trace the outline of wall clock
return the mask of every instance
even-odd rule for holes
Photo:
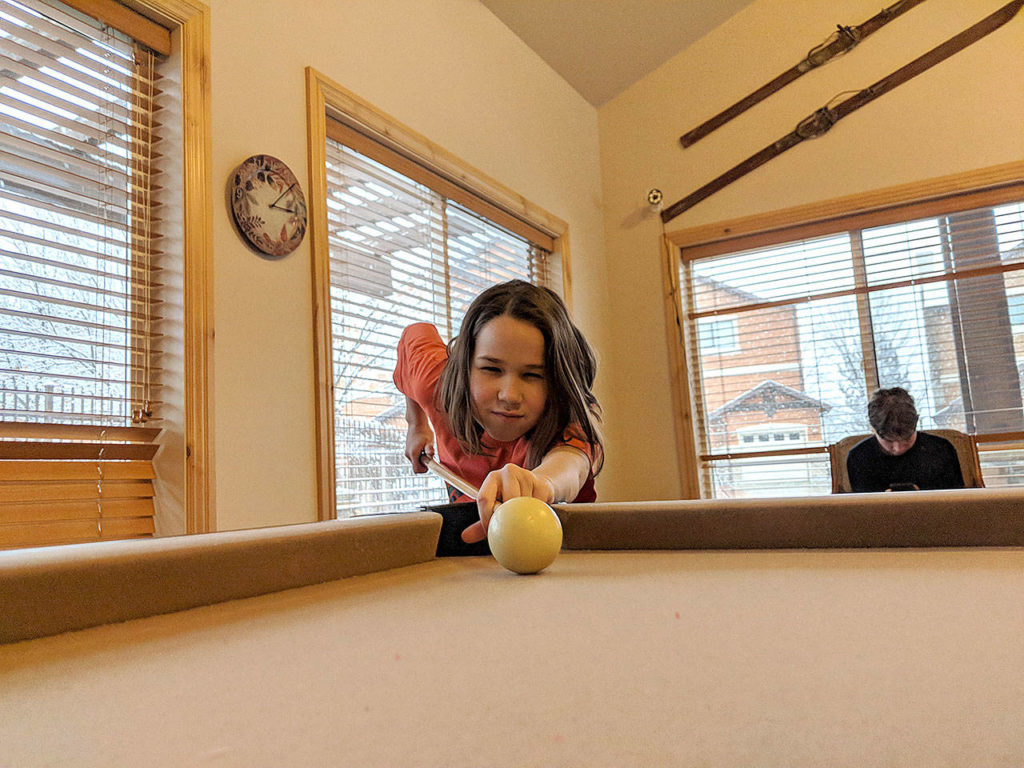
[[[287,165],[271,155],[255,155],[245,160],[233,171],[228,184],[232,217],[239,232],[250,246],[268,257],[281,258],[292,252],[302,241],[307,227],[307,213],[305,200],[299,182]]]

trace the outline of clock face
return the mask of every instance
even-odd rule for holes
[[[303,240],[307,223],[307,214],[304,196],[297,179],[288,167],[278,159],[268,155],[256,155],[247,159],[234,171],[229,183],[232,216],[240,232],[252,247],[269,256],[279,258],[291,253]]]

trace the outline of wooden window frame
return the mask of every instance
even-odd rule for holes
[[[210,13],[207,6],[194,0],[72,0],[65,4],[107,24],[155,50],[172,57],[180,72],[181,119],[179,128],[182,148],[179,182],[167,184],[166,195],[179,197],[183,229],[165,242],[165,247],[181,252],[183,289],[182,337],[183,411],[180,440],[182,460],[180,495],[184,512],[185,534],[206,533],[217,528],[213,500],[213,470],[209,399],[212,391],[210,372],[213,333],[212,310],[212,155],[209,62],[210,44]],[[111,452],[111,445],[98,443],[104,456]]]
[[[213,488],[213,466],[210,399],[212,391],[211,369],[212,341],[214,332],[212,302],[213,209],[210,62],[210,9],[196,0],[67,0],[67,4],[112,26],[164,55],[175,53],[180,58],[182,115],[181,132],[183,149],[180,187],[177,191],[181,196],[184,322],[184,427],[185,479],[184,498],[186,533],[203,533],[216,530]]]
[[[315,439],[317,459],[317,519],[323,521],[335,518],[335,480],[333,363],[331,349],[330,285],[327,210],[326,145],[328,118],[365,137],[367,143],[359,148],[365,153],[376,144],[378,152],[404,163],[399,172],[428,174],[445,185],[451,197],[470,195],[483,200],[490,206],[487,216],[497,213],[503,226],[522,235],[523,228],[550,238],[550,252],[561,262],[563,297],[568,307],[572,306],[571,268],[568,225],[389,115],[381,111],[313,68],[306,67],[307,136],[309,185],[308,206],[312,266],[315,392]]]
[[[156,22],[146,16],[135,11],[117,0],[60,0],[65,4],[116,29],[161,55],[168,56],[172,53],[171,32],[168,26]]]
[[[1024,196],[1024,161],[1020,161],[785,209],[665,233],[662,239],[665,312],[679,472],[684,498],[701,498],[701,486],[697,423],[686,362],[693,340],[686,338],[686,298],[678,276],[680,260],[689,260],[767,246],[854,229],[861,229],[1018,201]],[[808,454],[826,452],[826,448],[810,448],[797,451]],[[792,451],[767,452],[780,455]]]

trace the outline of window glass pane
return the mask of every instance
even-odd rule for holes
[[[1024,260],[1024,203],[995,208],[995,217],[998,245],[1002,262],[1006,264],[1013,264]],[[1008,311],[1013,343],[1013,353],[1017,363],[1018,380],[1024,390],[1024,329],[1024,271],[1012,271],[1004,274],[1004,278],[1008,304]]]
[[[452,326],[457,329],[470,303],[484,287],[514,279],[528,280],[531,246],[527,241],[513,235],[478,215],[450,201],[446,201],[445,209],[448,238],[448,259],[452,307],[450,314],[459,321]]]
[[[874,349],[879,385],[883,387],[902,386],[912,394],[921,419],[919,425],[923,429],[937,426],[964,429],[962,407],[958,408],[959,418],[953,417],[951,408],[955,408],[960,394],[960,386],[947,290],[948,283],[939,283],[937,289],[912,287],[877,292],[870,296],[872,324],[874,331]],[[937,416],[943,423],[936,423]]]
[[[819,444],[834,442],[844,436],[865,431],[867,401],[865,379],[864,353],[859,333],[858,301],[855,295],[809,302],[798,311],[798,324],[805,395],[820,403],[822,429],[820,439],[812,441]]]
[[[809,295],[853,288],[854,276],[848,235],[838,236],[704,260],[691,264],[691,286],[696,305],[694,313],[720,307],[751,307],[727,314],[720,311],[697,319],[696,366],[701,378],[694,388],[706,428],[700,448],[702,453],[717,454],[784,449],[823,444],[858,422],[863,408],[864,377],[861,347],[856,339],[857,315],[855,296],[808,300]],[[811,486],[799,486],[793,493],[812,493]],[[732,472],[733,481],[754,475]],[[747,493],[735,484],[729,494]],[[763,477],[755,484],[766,488]]]
[[[485,287],[515,278],[530,279],[536,249],[525,241],[399,173],[329,138],[327,142],[328,212],[333,347],[336,503],[338,517],[367,512],[405,512],[423,505],[443,503],[447,497],[442,482],[431,474],[414,475],[404,453],[406,430],[404,396],[397,391],[392,380],[398,341],[404,327],[415,322],[432,322],[446,341],[457,333],[468,305]]]
[[[1024,449],[1018,447],[989,450],[987,445],[985,450],[979,452],[979,460],[986,487],[1009,487],[1024,486]]]
[[[952,428],[979,434],[1024,431],[1024,411],[1021,401],[1024,349],[1024,204],[1011,204],[701,259],[681,264],[681,279],[690,297],[688,333],[695,404],[700,422],[698,450],[705,455],[704,491],[716,495],[775,494],[766,466],[791,467],[790,455],[737,459],[735,455],[823,445],[870,431],[865,407],[872,388],[903,386],[916,398],[922,428]],[[789,493],[803,494],[815,484],[802,485],[791,478]]]
[[[713,498],[751,498],[804,496],[828,494],[831,490],[831,478],[828,457],[823,454],[769,457],[725,459],[711,463],[710,470]],[[763,449],[780,446],[770,441],[757,442]]]
[[[1024,260],[1024,202],[995,208],[994,215],[998,241],[998,246],[1004,262],[1013,263]]]
[[[336,501],[339,517],[354,511],[392,511],[397,503],[407,509],[438,498],[440,484],[427,475],[413,476],[401,451],[405,437],[404,402],[391,381],[398,338],[407,323],[431,322],[446,330],[446,319],[437,311],[445,306],[441,205],[428,189],[328,139],[327,156],[334,403]]]
[[[893,237],[893,226],[863,232],[870,279],[884,275],[886,282],[902,282],[901,287],[871,293],[870,308],[879,385],[884,387],[903,386],[915,396],[923,428],[948,427],[979,434],[1022,429],[1021,373],[1011,311],[1012,294],[1021,279],[1017,271],[1007,268],[1017,265],[1021,222],[1020,205],[957,214],[900,226],[906,231],[919,233],[914,239]],[[923,277],[945,272],[947,280],[906,285]],[[879,259],[879,242],[888,243]],[[964,278],[948,279],[963,273]]]
[[[862,431],[866,404],[862,350],[855,332],[857,321],[855,298],[843,297],[737,315],[737,348],[728,354],[709,352],[701,354],[702,394],[710,436],[708,453],[720,453],[753,442],[744,438],[752,427],[767,428],[775,424],[799,427],[799,445],[821,445],[853,431]]]
[[[150,210],[140,202],[150,197],[149,145],[152,112],[141,105],[153,103],[140,91],[153,85],[137,77],[134,46],[116,34],[90,25],[80,16],[35,0],[5,3],[0,23],[0,177],[0,419],[126,426],[156,405],[149,383],[152,288],[149,282]]]
[[[854,274],[848,256],[850,250],[849,237],[845,234],[701,260],[692,264],[694,305],[697,312],[726,309],[766,302],[800,298],[813,294],[850,289],[854,284]]]
[[[698,322],[698,335],[702,352],[729,352],[738,350],[737,325],[736,319],[714,320],[707,320],[703,319]]]
[[[1024,324],[1024,293],[1014,293],[1007,296],[1010,321],[1013,326],[1018,326]],[[1014,334],[1018,332],[1015,327]],[[1018,287],[1014,285],[1014,290]]]
[[[893,225],[866,231],[862,237],[865,266],[868,284],[873,286],[940,275],[948,268],[944,258],[942,234],[938,220],[932,219]]]

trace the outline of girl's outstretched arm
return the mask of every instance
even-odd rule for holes
[[[534,474],[550,480],[552,487],[552,499],[547,503],[556,503],[569,502],[576,498],[589,476],[591,469],[591,462],[587,455],[580,450],[571,446],[563,445],[554,448],[546,454],[540,465],[533,470]]]
[[[463,530],[462,539],[469,544],[485,538],[489,521],[497,504],[518,496],[534,497],[550,504],[574,499],[588,478],[590,471],[590,460],[581,450],[568,446],[559,446],[550,451],[533,471],[511,464],[488,474],[481,486],[476,500],[481,520]]]

